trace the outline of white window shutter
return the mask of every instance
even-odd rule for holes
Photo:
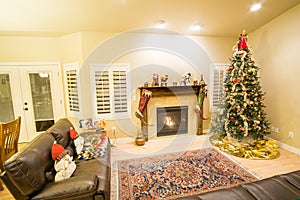
[[[111,112],[110,95],[109,75],[109,72],[107,71],[96,71],[95,73],[95,77],[96,97],[96,106],[97,114],[102,114],[109,113]]]
[[[91,79],[93,79],[92,85],[94,98],[94,102],[95,118],[116,119],[124,118],[128,118],[130,115],[131,104],[129,99],[130,95],[129,77],[128,73],[129,69],[129,65],[123,64],[114,64],[109,66],[107,65],[95,64],[91,66]]]
[[[215,112],[218,105],[220,105],[223,91],[223,82],[225,75],[225,69],[230,65],[228,64],[221,64],[215,63],[211,65],[210,72],[210,92],[211,90],[210,97],[210,108],[211,112]]]
[[[122,113],[127,112],[127,78],[126,76],[127,72],[123,70],[124,71],[113,71],[113,76],[114,94],[114,108],[116,113]]]
[[[80,111],[79,104],[78,88],[77,81],[77,71],[75,70],[67,70],[66,73],[67,84],[68,92],[67,90],[68,96],[68,102],[70,111],[74,111],[78,112]]]
[[[79,64],[77,63],[70,63],[62,65],[64,66],[65,86],[66,93],[67,97],[66,96],[67,106],[67,112],[68,116],[75,117],[81,117],[81,98],[80,83],[79,68]]]

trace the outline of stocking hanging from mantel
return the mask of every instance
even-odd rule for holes
[[[197,100],[197,104],[194,109],[194,111],[198,114],[199,114],[200,119],[202,120],[206,120],[209,118],[205,118],[203,115],[203,106],[204,100],[207,96],[207,91],[206,86],[207,86],[203,78],[203,75],[201,75],[201,79],[199,84],[200,86],[200,88]]]
[[[145,120],[145,116],[143,116],[143,113],[146,108],[152,94],[152,92],[148,90],[144,89],[143,88],[141,96],[139,100],[138,110],[135,113],[136,117],[140,119],[145,125],[149,125],[148,124]]]

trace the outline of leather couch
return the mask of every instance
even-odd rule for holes
[[[260,180],[255,182],[244,184],[239,185],[228,189],[223,189],[192,196],[188,197],[180,198],[178,199],[187,200],[214,200],[218,199],[227,200],[293,200],[300,199],[300,170],[297,171],[281,175],[274,176],[270,178]]]
[[[55,174],[54,167],[54,161],[52,160],[51,153],[52,146],[55,140],[65,148],[69,154],[74,155],[74,146],[70,138],[69,133],[70,127],[73,127],[69,120],[65,118],[61,119],[46,131],[40,134],[21,150],[4,163],[5,170],[0,176],[2,180],[16,200],[30,199],[45,199],[53,200],[58,199],[80,199],[88,200],[90,199],[105,200],[110,198],[110,176],[111,172],[110,165],[110,143],[109,143],[104,157],[88,160],[79,160],[75,158],[75,162],[77,166],[76,170],[70,178],[61,181],[55,182],[53,180]]]

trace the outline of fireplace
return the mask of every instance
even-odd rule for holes
[[[157,136],[164,136],[182,134],[186,134],[188,129],[188,106],[174,106],[172,107],[161,107],[157,108]]]

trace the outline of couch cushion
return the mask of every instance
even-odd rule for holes
[[[107,163],[102,162],[97,159],[92,159],[94,160],[83,161],[85,160],[76,160],[77,169],[76,170],[73,175],[75,177],[80,177],[88,175],[96,175],[98,179],[97,195],[98,194],[104,194],[107,188],[107,184],[110,184],[109,178],[111,178],[107,176],[110,175],[110,170],[109,166],[106,165]]]
[[[61,145],[65,148],[70,145],[70,137],[69,135],[70,127],[74,128],[70,121],[66,118],[63,118],[58,121],[52,126],[47,130],[47,131],[51,133],[57,142],[57,143]]]
[[[32,197],[33,200],[43,199],[44,200],[48,200],[46,199],[52,200],[65,199],[63,200],[70,199],[93,199],[93,194],[95,194],[96,193],[97,183],[98,180],[95,174],[92,174],[88,173],[83,176],[73,176],[67,179],[61,181],[48,183],[38,194]]]
[[[32,193],[41,189],[45,185],[46,181],[46,177],[45,175],[47,171],[51,170],[54,162],[51,157],[51,149],[54,141],[54,137],[50,133],[46,132],[39,135],[31,142],[25,147],[5,162],[4,167],[8,177],[13,183],[20,191],[24,195],[28,195]]]
[[[241,185],[258,200],[273,199],[279,199],[277,200],[286,199],[295,199],[300,197],[300,190],[299,190],[295,187],[279,176],[274,177],[247,184]]]

